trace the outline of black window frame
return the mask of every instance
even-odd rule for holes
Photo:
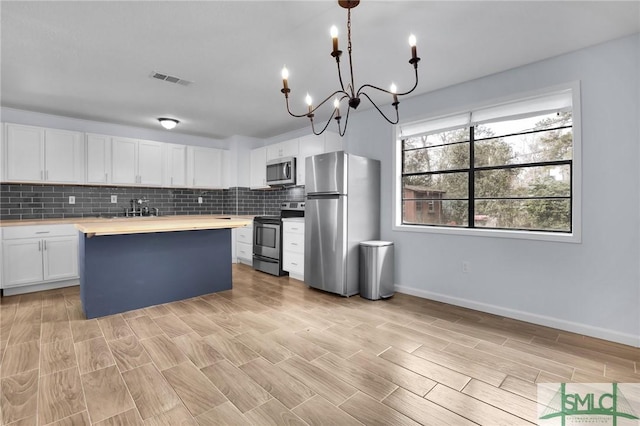
[[[405,173],[405,151],[434,148],[430,147],[405,149],[406,141],[418,135],[400,139],[400,155],[401,159],[400,182],[400,225],[410,227],[477,229],[492,231],[519,231],[554,234],[574,234],[574,161],[575,151],[572,151],[571,159],[547,161],[529,162],[488,166],[475,166],[475,143],[486,140],[567,129],[571,129],[572,137],[572,143],[575,144],[575,121],[572,107],[572,120],[571,125],[562,125],[555,127],[540,129],[535,129],[496,136],[485,137],[476,139],[475,132],[476,124],[438,131],[429,132],[432,134],[441,133],[447,131],[466,128],[469,132],[469,141],[459,141],[455,143],[469,143],[469,167],[454,169]],[[426,198],[404,198],[404,178],[413,176],[441,175],[450,173],[467,173],[468,198],[451,198],[438,201],[464,201],[468,203],[467,224],[455,225],[405,222],[405,211],[406,201],[434,201]],[[475,197],[475,180],[476,172],[511,169],[520,169],[547,166],[569,166],[569,196],[507,197]],[[476,201],[498,200],[569,200],[569,230],[564,230],[475,226],[475,207]],[[511,118],[504,117],[505,122]],[[545,115],[541,111],[540,115]]]

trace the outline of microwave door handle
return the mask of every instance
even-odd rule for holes
[[[283,162],[283,174],[286,180],[290,178],[290,164],[289,162],[285,162],[284,164]]]

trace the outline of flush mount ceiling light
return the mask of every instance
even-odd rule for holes
[[[174,128],[179,124],[179,120],[171,118],[158,118],[158,120],[162,126],[163,127],[168,130],[170,130]]]
[[[349,62],[350,80],[346,87],[343,82],[340,64],[340,58],[342,51],[338,49],[338,30],[334,25],[330,31],[333,43],[333,48],[331,55],[336,61],[340,88],[327,97],[314,108],[311,97],[308,93],[305,100],[308,106],[308,112],[304,114],[295,114],[291,112],[289,105],[289,94],[291,90],[288,86],[289,71],[284,66],[282,70],[283,87],[281,91],[284,95],[288,113],[295,118],[306,117],[310,119],[313,133],[319,136],[326,130],[332,118],[336,120],[340,136],[344,136],[348,123],[350,109],[357,109],[361,101],[361,96],[369,100],[385,120],[391,124],[397,124],[399,120],[398,107],[398,97],[406,95],[414,91],[418,83],[418,63],[421,59],[417,57],[416,40],[414,34],[409,37],[412,55],[409,63],[413,66],[415,73],[415,84],[410,90],[398,94],[395,84],[391,84],[390,89],[386,90],[370,84],[364,84],[356,90],[354,84],[354,77],[352,59],[351,24],[351,9],[359,4],[360,0],[339,0],[338,5],[348,10],[347,25],[347,49]],[[393,102],[391,104],[395,110],[395,119],[390,119],[370,97],[364,90],[369,89],[390,95]],[[333,112],[322,129],[317,133],[314,124],[314,112],[333,98]],[[341,128],[341,120],[340,105],[344,100],[348,106],[344,126]]]

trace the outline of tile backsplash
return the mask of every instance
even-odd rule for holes
[[[268,190],[252,190],[248,188],[238,187],[221,190],[206,190],[183,188],[127,187],[61,185],[27,184],[1,183],[0,188],[0,220],[111,216],[123,216],[126,208],[131,208],[131,199],[147,198],[149,207],[158,209],[161,215],[235,214],[246,215],[274,215],[279,213],[280,203],[286,200],[304,200],[304,187],[298,187]],[[111,195],[117,195],[117,203],[111,203]],[[75,204],[69,204],[69,196],[75,197]],[[203,203],[198,203],[198,197],[202,197]]]

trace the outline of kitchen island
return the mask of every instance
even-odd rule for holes
[[[108,219],[74,224],[79,231],[79,257],[80,291],[82,307],[87,318],[94,318],[231,289],[232,285],[231,266],[231,229],[251,224],[250,219],[236,217],[204,216],[175,216]]]

